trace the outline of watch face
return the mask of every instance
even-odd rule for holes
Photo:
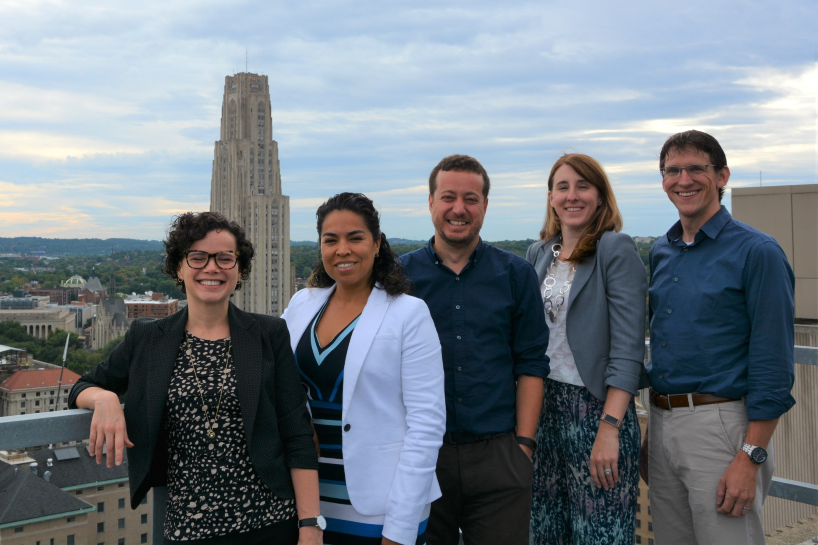
[[[760,447],[756,447],[752,452],[750,456],[752,461],[757,464],[761,464],[765,462],[767,458],[767,453],[764,449]]]
[[[322,531],[326,529],[327,526],[325,518],[323,516],[319,515],[317,518],[317,525]],[[766,457],[766,452],[765,454],[765,459]]]

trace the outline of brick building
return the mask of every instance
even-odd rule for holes
[[[68,410],[68,393],[80,376],[69,369],[51,368],[44,369],[18,370],[0,384],[0,417],[64,410]],[[61,373],[62,371],[62,386],[58,388]]]
[[[161,293],[153,293],[149,292],[142,296],[130,296],[125,301],[125,306],[127,310],[127,319],[130,321],[137,318],[164,318],[178,311],[178,300],[170,298]]]

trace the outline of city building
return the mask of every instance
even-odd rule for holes
[[[79,289],[75,287],[69,287],[49,288],[39,287],[37,288],[32,288],[29,293],[32,295],[36,295],[49,296],[51,304],[64,305],[68,304],[72,301],[78,301]]]
[[[60,308],[47,308],[19,309],[10,309],[0,308],[0,321],[7,320],[11,320],[19,322],[26,330],[29,334],[42,339],[46,339],[58,329],[70,332],[75,332],[75,315],[68,310]]]
[[[136,295],[128,296],[125,300],[125,305],[127,312],[127,319],[131,321],[137,318],[164,318],[178,311],[179,307],[178,300],[169,297],[161,293],[153,293],[149,292],[143,295]]]
[[[818,320],[818,184],[805,184],[803,185],[782,185],[763,187],[732,188],[732,215],[737,219],[757,229],[774,237],[782,247],[796,275],[795,296],[795,318],[805,320]]]
[[[284,312],[292,292],[289,238],[289,197],[282,195],[281,181],[277,143],[273,138],[270,95],[267,76],[250,73],[239,73],[225,78],[220,134],[220,138],[215,144],[212,172],[210,209],[221,213],[243,226],[256,251],[250,278],[234,296],[233,302],[245,311],[278,316]]]
[[[106,298],[101,299],[97,308],[97,313],[93,321],[91,332],[91,342],[90,347],[95,350],[103,348],[109,342],[119,337],[124,336],[129,327],[130,323],[127,317],[127,311],[124,300],[116,298],[113,254],[112,250],[111,259],[111,269],[109,285]]]
[[[56,366],[52,368],[28,369],[18,370],[0,384],[0,417],[64,410],[68,410],[68,395],[70,390],[81,376],[69,369],[62,369]]]
[[[73,275],[68,279],[62,282],[61,283],[61,287],[68,288],[74,288],[81,292],[85,288],[87,283],[81,276],[77,275]]]
[[[136,510],[131,510],[128,476],[127,455],[122,465],[108,468],[103,464],[99,466],[88,451],[87,445],[80,445],[33,451],[0,452],[0,515],[0,543],[17,545],[54,544],[138,544],[151,542],[152,494],[148,494]]]

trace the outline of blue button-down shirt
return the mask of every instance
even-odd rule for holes
[[[425,301],[434,320],[441,343],[445,377],[447,432],[464,431],[476,434],[500,433],[513,429],[516,424],[516,376],[527,375],[544,378],[549,374],[549,358],[545,355],[549,339],[536,272],[524,259],[480,241],[463,270],[457,275],[443,263],[433,248],[434,236],[426,247],[400,257],[406,273],[414,285],[413,295]]]
[[[659,393],[670,394],[701,392],[731,398],[746,397],[748,419],[753,420],[776,419],[796,403],[790,392],[794,381],[794,276],[783,250],[773,238],[736,220],[723,207],[698,232],[693,243],[688,245],[683,241],[681,223],[676,223],[664,237],[660,237],[651,250],[650,312],[651,360],[647,368],[653,388]]]

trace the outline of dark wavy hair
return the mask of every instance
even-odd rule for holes
[[[380,217],[371,200],[363,194],[344,192],[331,197],[318,208],[316,213],[319,242],[318,248],[320,253],[321,243],[320,239],[324,221],[331,212],[338,211],[350,211],[361,217],[371,234],[374,240],[380,240],[380,246],[374,262],[370,283],[373,287],[378,283],[382,284],[384,290],[391,296],[409,293],[411,285],[406,277],[394,251],[390,246],[386,236],[380,230]],[[335,282],[325,270],[321,257],[314,268],[307,283],[310,288],[316,287],[320,288],[332,286]]]
[[[164,242],[166,254],[162,271],[169,276],[179,285],[182,292],[186,292],[183,281],[178,277],[177,271],[185,258],[184,251],[190,249],[194,243],[205,238],[211,231],[229,231],[236,239],[237,250],[239,254],[237,263],[240,273],[240,279],[235,289],[241,289],[242,281],[248,280],[251,270],[251,265],[255,252],[252,244],[246,237],[244,229],[237,223],[229,220],[223,215],[217,212],[202,212],[198,213],[188,212],[175,217],[168,228],[167,238]]]

